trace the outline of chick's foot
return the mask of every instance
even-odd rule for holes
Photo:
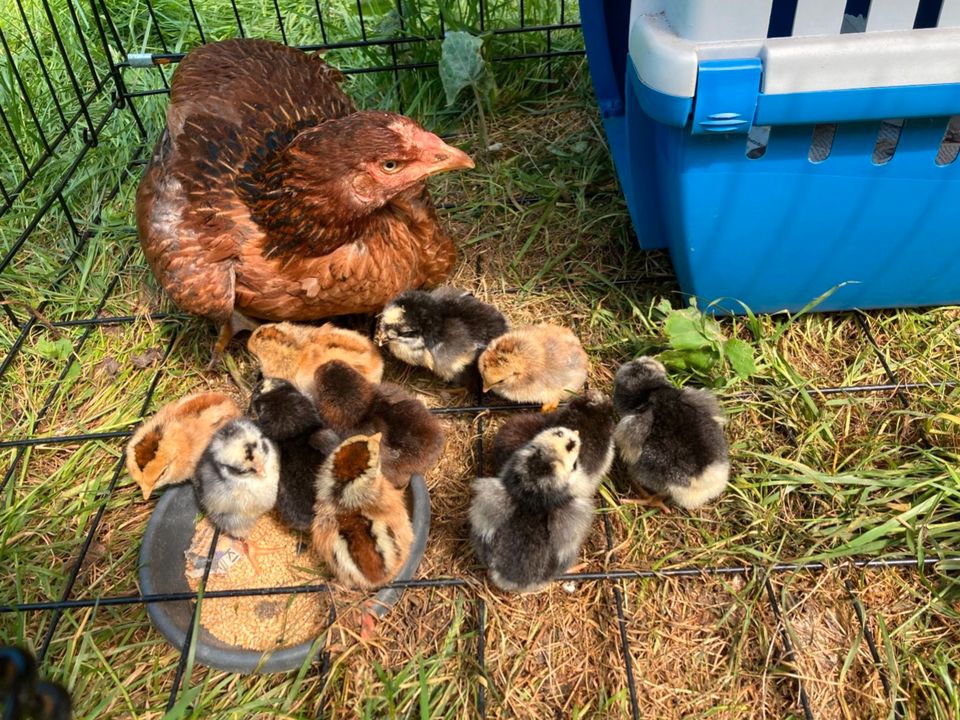
[[[281,552],[284,548],[272,546],[260,546],[243,539],[240,543],[241,551],[248,561],[256,574],[260,574],[261,570],[259,559],[266,555],[274,553]]]
[[[656,508],[665,514],[669,514],[671,511],[670,507],[665,503],[665,498],[657,494],[640,491],[642,494],[638,497],[621,501],[626,504],[638,505],[644,507]]]

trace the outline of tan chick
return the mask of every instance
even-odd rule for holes
[[[288,381],[309,397],[315,397],[314,374],[318,367],[332,360],[340,360],[356,370],[369,382],[380,383],[383,371],[383,359],[375,343],[362,334],[327,323],[319,327],[288,322],[261,325],[252,333],[248,341],[248,348],[259,361],[264,376]]]
[[[136,430],[126,446],[126,466],[131,476],[141,489],[145,501],[155,488],[187,481],[193,475],[198,461],[213,436],[219,428],[242,414],[231,396],[217,392],[203,392],[190,395],[166,405]]]
[[[359,435],[349,438],[339,445],[321,467],[317,476],[317,498],[311,536],[314,550],[330,567],[339,581],[353,589],[372,589],[392,581],[408,557],[413,539],[412,525],[405,506],[403,492],[386,482],[380,471],[380,433],[368,436]]]
[[[547,323],[520,327],[493,340],[479,357],[478,366],[483,382],[484,392],[492,391],[514,402],[542,404],[544,412],[555,410],[562,399],[579,391],[587,380],[588,358],[576,335],[567,328]]]

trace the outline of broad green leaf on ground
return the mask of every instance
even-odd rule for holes
[[[756,367],[753,355],[753,350],[749,344],[737,338],[733,338],[725,342],[723,346],[723,351],[733,370],[742,378],[747,378],[756,373]]]
[[[680,311],[674,311],[666,318],[665,329],[671,347],[677,350],[693,350],[707,347],[711,342],[703,332],[700,318],[691,316],[690,312]]]
[[[485,71],[485,65],[481,52],[483,40],[466,32],[458,31],[448,31],[442,44],[439,70],[448,105],[453,105],[460,92],[468,86],[477,84]]]

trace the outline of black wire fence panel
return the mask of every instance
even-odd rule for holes
[[[10,383],[11,368],[41,343],[60,343],[64,349],[37,360],[37,374],[56,379],[48,393],[32,400],[33,412],[13,423],[0,442],[0,500],[5,508],[29,507],[21,483],[30,464],[65,445],[78,456],[87,448],[109,449],[115,459],[89,493],[75,536],[57,539],[56,549],[67,559],[58,576],[0,590],[0,616],[44,616],[41,635],[32,639],[43,661],[65,613],[85,608],[134,605],[196,598],[194,593],[145,596],[132,591],[106,595],[78,593],[81,574],[124,473],[122,451],[130,426],[95,432],[59,432],[45,422],[52,413],[70,413],[85,395],[80,367],[98,333],[124,327],[157,339],[161,345],[146,392],[137,399],[141,416],[156,410],[154,395],[167,377],[169,356],[190,329],[183,315],[165,312],[114,312],[116,298],[125,292],[131,266],[141,261],[128,208],[150,144],[162,125],[171,68],[193,46],[229,37],[244,37],[264,22],[243,0],[217,3],[118,0],[108,3],[97,0],[13,0],[0,13],[0,265],[0,329],[6,341],[0,352],[0,383]],[[584,52],[574,0],[532,3],[521,0],[359,0],[354,4],[273,0],[269,38],[311,50],[326,49],[326,59],[355,77],[351,90],[373,105],[414,112],[443,106],[424,97],[443,94],[436,70],[445,31],[462,30],[487,35],[486,53],[496,73],[516,74],[533,63],[551,77]],[[822,563],[672,568],[668,570],[616,569],[617,543],[608,512],[600,514],[612,570],[568,574],[562,580],[606,582],[615,613],[608,628],[619,644],[632,717],[641,716],[628,629],[630,583],[679,577],[691,583],[714,576],[751,576],[765,583],[770,609],[778,619],[781,611],[770,579],[779,574],[818,573],[831,569]],[[897,392],[890,409],[910,406],[910,391],[932,385],[902,384],[890,368],[862,318],[858,327],[885,367],[884,384],[820,388],[821,394]],[[530,409],[521,405],[491,405],[479,397],[467,405],[435,409],[436,414],[476,417],[480,431],[476,456],[481,459],[484,416]],[[410,592],[433,587],[475,588],[476,578],[437,576],[396,583]],[[38,551],[39,536],[28,533],[0,547],[0,564],[12,565],[18,554]],[[486,605],[478,598],[475,621],[477,664],[484,677],[487,636]],[[327,591],[325,585],[208,593],[209,597]],[[850,561],[852,568],[921,567],[915,558],[887,559],[862,558]],[[881,662],[863,607],[851,591],[850,596],[876,664]],[[169,695],[172,708],[182,685],[189,645],[183,649]],[[29,522],[39,527],[58,505],[32,504]],[[476,692],[478,714],[486,714],[488,678]],[[808,718],[811,712],[802,680],[797,682],[797,700]],[[781,632],[782,658],[791,657],[789,634]],[[324,674],[329,668],[330,656],[322,652],[316,663]],[[29,386],[8,393],[31,394]]]

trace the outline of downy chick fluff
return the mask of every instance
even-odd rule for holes
[[[613,409],[610,399],[598,391],[590,390],[570,401],[567,405],[549,413],[522,413],[508,418],[499,429],[492,443],[491,457],[493,474],[500,474],[513,454],[528,443],[540,432],[550,427],[564,427],[577,431],[581,442],[577,469],[574,475],[578,474],[584,484],[575,494],[585,496],[593,493],[609,470],[614,457],[613,430],[614,426]]]
[[[508,331],[509,327],[505,318],[496,308],[479,300],[471,293],[452,287],[443,286],[430,291],[409,291],[401,294],[383,309],[377,333],[377,340],[381,345],[385,343],[392,354],[405,363],[426,368],[444,380],[464,384],[479,354],[492,340]]]
[[[249,413],[265,436],[276,444],[280,457],[280,473],[276,504],[276,510],[282,522],[295,529],[306,532],[311,528],[316,497],[316,477],[320,467],[339,442],[339,438],[322,420],[313,402],[289,382],[273,378],[261,378],[252,393]]]
[[[235,538],[242,540],[249,535],[259,518],[273,508],[276,502],[280,470],[278,452],[273,444],[250,419],[241,418],[224,425],[214,435],[200,459],[192,479],[198,504],[210,521],[222,531]]]
[[[333,361],[320,366],[315,375],[317,406],[321,417],[341,438],[356,434],[382,433],[381,454],[383,474],[392,485],[401,489],[408,484],[412,473],[426,474],[437,464],[444,446],[444,437],[441,424],[421,402],[397,386],[387,383],[376,385],[368,382],[356,371],[340,361]]]
[[[721,409],[713,395],[701,389],[677,388],[668,380],[664,366],[650,357],[642,357],[625,364],[616,372],[613,397],[615,408],[622,418],[616,427],[614,437],[619,453],[626,464],[631,481],[649,491],[666,494],[679,506],[690,509],[699,507],[720,495],[727,484],[730,470],[727,442],[722,428],[723,418]]]
[[[569,328],[548,324],[519,327],[493,340],[477,359],[485,391],[491,390],[511,401],[525,403],[541,403],[545,410],[552,410],[568,395],[578,392],[586,382],[588,369],[588,358],[577,337]]]
[[[198,461],[216,431],[226,423],[240,416],[240,410],[230,396],[216,391],[192,394],[166,405],[136,430],[126,446],[126,466],[131,476],[139,486],[145,501],[155,488],[187,481],[193,474]]]
[[[573,479],[580,449],[580,439],[575,431],[563,427],[543,430],[529,443],[513,454],[499,477],[480,478],[474,482],[469,516],[472,543],[480,562],[487,566],[490,578],[494,585],[506,591],[527,592],[538,590],[573,564],[591,524],[594,508],[592,489],[588,496],[578,495],[583,484]]]
[[[371,589],[387,583],[394,578],[408,557],[413,538],[412,525],[406,509],[402,492],[386,482],[380,471],[380,434],[369,436],[354,436],[341,443],[322,466],[317,477],[315,514],[311,534],[313,548],[331,568],[341,582],[352,588]]]
[[[326,323],[319,327],[288,322],[261,325],[248,338],[248,348],[259,362],[264,376],[288,381],[309,397],[315,397],[314,376],[315,370],[327,361],[339,360],[354,368],[367,380],[374,383],[380,382],[383,371],[383,359],[377,346],[367,337],[357,332]]]

